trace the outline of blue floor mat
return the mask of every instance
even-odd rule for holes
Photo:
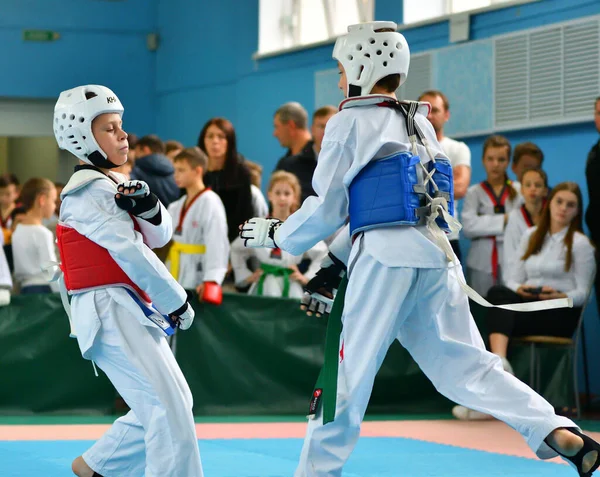
[[[522,477],[575,477],[575,471],[569,467],[541,461],[400,438],[361,438],[344,471],[344,477],[484,477],[499,476]],[[199,444],[206,477],[277,477],[292,476],[296,467],[302,443],[301,439],[232,439],[228,440],[200,440]],[[70,466],[72,460],[91,445],[92,441],[23,441],[9,442],[0,442],[0,477],[66,477],[71,475]]]

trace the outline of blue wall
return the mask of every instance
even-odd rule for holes
[[[156,20],[156,1],[130,0],[123,2],[91,0],[3,0],[0,9],[0,44],[2,48],[2,73],[0,77],[0,96],[7,97],[42,98],[57,98],[61,91],[82,84],[105,84],[117,93],[126,108],[125,125],[127,130],[145,133],[153,132],[155,127],[155,54],[146,49],[146,34],[155,30]],[[24,29],[54,30],[60,33],[61,38],[53,42],[24,42],[21,35]]]
[[[300,101],[312,113],[314,102],[314,72],[335,67],[331,57],[331,45],[308,49],[302,51],[254,61],[251,57],[258,47],[258,0],[239,2],[227,0],[211,6],[210,15],[199,5],[192,5],[184,0],[158,0],[158,28],[163,39],[157,58],[157,130],[164,137],[179,139],[188,144],[194,143],[204,122],[215,114],[229,118],[237,128],[240,150],[250,158],[262,164],[268,174],[284,151],[272,136],[272,114],[285,101]],[[600,13],[600,3],[595,0],[545,0],[538,2],[477,15],[472,18],[471,38],[476,39]],[[560,163],[565,156],[582,162],[579,171],[572,167],[573,179],[583,184],[583,164],[587,151],[597,136],[591,123],[587,125],[532,130],[506,135],[513,141],[532,140],[540,143],[548,158],[546,166],[551,177],[562,177]],[[448,21],[403,31],[413,52],[448,46]],[[376,0],[376,19],[402,20],[401,2],[394,0]],[[467,139],[475,158],[480,157],[482,138]],[[476,160],[473,167],[474,180],[482,180],[481,164]],[[590,105],[590,122],[594,106]]]

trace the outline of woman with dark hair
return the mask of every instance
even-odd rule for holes
[[[490,351],[501,357],[505,370],[512,374],[512,368],[507,359],[508,344],[512,337],[539,335],[562,337],[571,337],[576,329],[581,311],[595,275],[594,247],[582,231],[582,196],[579,186],[572,182],[563,182],[554,187],[543,209],[537,226],[529,228],[523,235],[515,258],[505,272],[505,286],[493,286],[488,293],[487,300],[496,305],[562,298],[572,298],[574,307],[522,313],[496,308],[489,308],[487,318],[487,328],[489,332]],[[475,420],[488,418],[485,414],[456,405],[452,412],[458,419]]]
[[[572,182],[564,182],[554,187],[537,226],[528,230],[522,238],[518,255],[521,260],[515,260],[506,274],[505,287],[493,287],[487,297],[493,304],[500,304],[571,297],[575,308],[550,310],[521,314],[498,308],[490,308],[488,315],[488,329],[490,333],[491,352],[505,358],[510,337],[539,334],[562,337],[571,337],[578,323],[578,319],[595,275],[594,247],[582,231],[582,196],[579,186]]]
[[[228,231],[228,236],[230,243],[237,237],[239,224],[243,223],[254,215],[252,204],[251,179],[251,174],[237,150],[235,131],[231,122],[223,118],[212,118],[205,124],[200,133],[197,146],[208,155],[208,166],[204,178],[205,185],[210,188],[219,195],[224,205],[227,217]]]

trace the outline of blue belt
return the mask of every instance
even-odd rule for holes
[[[138,305],[141,309],[146,317],[164,331],[167,336],[173,335],[177,326],[170,318],[169,316],[161,314],[161,313],[145,304],[134,292],[126,288],[125,288],[129,294]]]

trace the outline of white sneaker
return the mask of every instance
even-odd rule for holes
[[[468,421],[491,420],[495,418],[487,414],[474,410],[469,409],[461,405],[457,405],[452,408],[452,413],[455,418],[459,420]]]

